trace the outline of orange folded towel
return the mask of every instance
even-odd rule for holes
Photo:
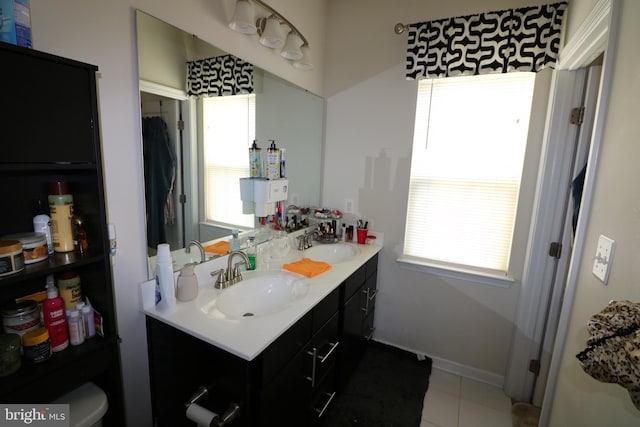
[[[285,264],[283,265],[283,269],[309,277],[314,277],[319,275],[331,269],[332,267],[331,265],[325,262],[317,261],[312,260],[308,258],[302,258],[301,260],[296,262]]]
[[[207,252],[215,254],[225,255],[229,252],[230,244],[228,241],[220,241],[218,242],[208,246],[204,247],[204,251]]]

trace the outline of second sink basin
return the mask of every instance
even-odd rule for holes
[[[309,258],[315,261],[320,261],[332,264],[337,264],[351,260],[357,253],[357,248],[351,245],[344,243],[334,243],[332,244],[318,244],[308,249],[304,250],[303,257]]]
[[[237,319],[248,318],[265,315],[279,311],[294,301],[307,295],[309,284],[304,276],[284,271],[271,271],[269,272],[243,272],[243,280],[221,291],[213,301],[201,309],[207,314],[214,314],[216,310],[229,319]]]

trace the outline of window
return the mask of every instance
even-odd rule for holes
[[[245,227],[254,227],[254,215],[242,213],[242,203],[240,197],[239,178],[249,176],[248,147],[255,138],[255,94],[203,98],[203,117],[204,165],[205,169],[204,188],[205,220],[226,226]]]
[[[516,73],[447,78],[419,81],[403,258],[409,261],[487,273],[507,274],[531,110],[535,73]]]

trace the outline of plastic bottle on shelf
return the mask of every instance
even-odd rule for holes
[[[67,183],[63,181],[57,181],[50,184],[50,190],[51,194],[48,197],[49,208],[51,221],[51,227],[53,247],[55,252],[69,252],[74,251],[72,226],[73,206],[73,196],[69,194]]]
[[[77,304],[82,301],[82,294],[80,278],[77,273],[73,271],[69,271],[64,273],[58,277],[58,283],[59,293],[64,302],[66,309],[75,309]]]
[[[156,267],[156,308],[160,311],[169,311],[175,308],[176,304],[174,277],[171,253],[169,244],[164,243],[157,246]]]
[[[251,232],[248,237],[248,241],[247,246],[246,253],[249,260],[250,264],[248,268],[250,270],[255,270],[256,268],[256,259],[257,253],[255,243],[255,235]]]
[[[59,296],[58,289],[48,279],[47,298],[43,303],[43,313],[45,326],[49,333],[52,352],[58,352],[67,348],[69,344],[69,340],[63,299]]]
[[[83,321],[78,310],[72,309],[70,313],[68,321],[69,333],[69,340],[72,346],[76,346],[84,343],[85,336],[84,327]]]
[[[34,232],[39,233],[45,234],[47,243],[48,253],[51,256],[54,252],[54,248],[52,239],[51,224],[51,218],[44,211],[41,207],[41,203],[39,203],[38,214],[33,218],[33,222]]]
[[[82,307],[81,312],[84,325],[85,338],[90,338],[94,337],[96,333],[95,324],[95,319],[93,307],[89,304],[84,304],[86,305]]]

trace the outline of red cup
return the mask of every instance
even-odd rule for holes
[[[357,243],[360,244],[366,244],[366,241],[368,233],[368,229],[358,228],[357,231]]]

